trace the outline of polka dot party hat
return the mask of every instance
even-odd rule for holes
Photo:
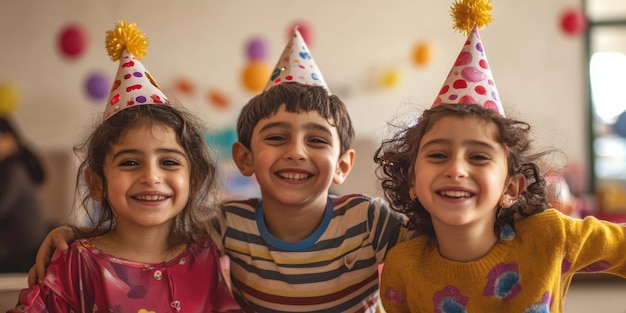
[[[498,112],[503,116],[505,115],[487,59],[486,54],[479,35],[478,30],[492,21],[491,13],[491,0],[457,0],[452,4],[451,15],[455,20],[454,28],[468,36],[438,95],[434,101],[433,106],[443,103],[464,104],[478,104]]]
[[[108,54],[113,61],[119,61],[119,65],[103,117],[104,121],[118,112],[128,107],[147,104],[171,104],[150,74],[139,60],[145,57],[148,44],[148,40],[145,36],[138,28],[136,24],[123,21],[119,21],[115,24],[115,28],[106,32],[106,46]]]
[[[325,88],[329,94],[331,93],[323,77],[310,52],[303,38],[297,28],[296,28],[291,39],[286,46],[277,64],[272,72],[271,76],[264,89],[267,90],[274,86],[284,82],[298,82],[306,85],[321,86]]]

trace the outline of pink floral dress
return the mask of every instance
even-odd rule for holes
[[[20,291],[18,304],[7,312],[121,312],[144,313],[179,312],[240,312],[239,307],[233,299],[220,270],[219,253],[214,244],[207,240],[205,244],[192,244],[176,258],[161,264],[148,264],[119,259],[105,253],[92,246],[89,239],[76,240],[68,250],[52,260],[48,268],[48,272],[42,283]]]

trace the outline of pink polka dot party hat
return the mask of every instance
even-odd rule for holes
[[[118,112],[128,107],[147,104],[165,104],[170,105],[171,103],[160,89],[154,79],[139,60],[146,56],[148,44],[148,40],[145,36],[138,28],[136,24],[123,21],[119,21],[115,24],[115,28],[106,32],[106,39],[105,41],[108,54],[113,61],[119,61],[119,65],[103,117],[104,121]]]
[[[443,103],[464,104],[478,104],[498,112],[503,116],[505,115],[487,59],[486,53],[480,38],[478,30],[487,25],[492,19],[490,12],[492,8],[490,0],[456,0],[451,7],[451,15],[454,20],[454,28],[468,36],[438,95],[434,101],[433,106]]]
[[[314,60],[303,38],[296,27],[290,40],[287,44],[280,58],[272,72],[271,76],[264,89],[267,90],[274,86],[284,82],[298,82],[307,85],[320,86],[325,88],[329,94],[331,93],[324,79],[320,70]]]

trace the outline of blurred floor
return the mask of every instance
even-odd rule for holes
[[[565,303],[565,313],[601,313],[626,313],[626,279],[611,278],[607,279],[574,280],[567,293]]]
[[[5,312],[9,309],[13,307],[17,302],[19,290],[27,287],[27,273],[0,273],[0,312]]]

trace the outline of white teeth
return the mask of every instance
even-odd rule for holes
[[[468,192],[462,191],[441,191],[440,194],[445,196],[457,198],[465,197],[469,197],[472,195]]]
[[[136,196],[136,199],[144,201],[161,201],[166,199],[166,197],[165,196],[155,195],[139,195],[141,196]]]
[[[308,175],[304,173],[283,172],[280,172],[279,175],[280,177],[292,180],[299,180],[304,179],[308,177]]]

